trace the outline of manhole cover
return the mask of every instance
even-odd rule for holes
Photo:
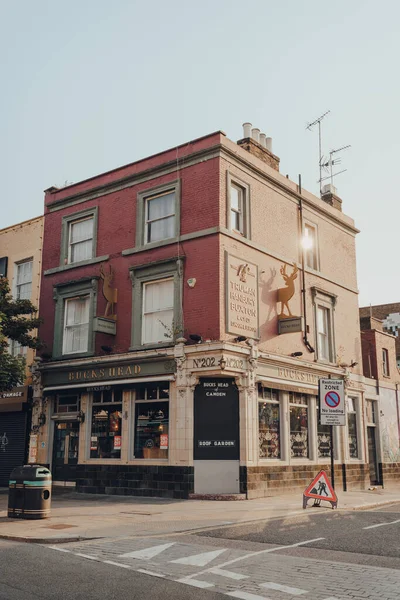
[[[76,525],[62,524],[54,524],[56,525],[46,526],[43,528],[58,530],[70,528],[77,527]]]

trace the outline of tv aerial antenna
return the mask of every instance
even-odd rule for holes
[[[320,195],[322,192],[321,186],[322,178],[322,167],[323,160],[322,151],[322,143],[321,124],[322,120],[331,112],[328,110],[319,117],[312,122],[307,125],[306,128],[311,131],[314,126],[318,125],[319,148],[319,170],[320,176],[319,180],[320,186]]]
[[[347,145],[336,149],[331,150],[329,154],[329,159],[324,158],[326,157],[321,157],[321,167],[326,171],[324,172],[330,173],[326,176],[320,178],[320,186],[322,182],[328,179],[332,180],[331,181],[331,185],[333,185],[333,178],[338,175],[347,171],[347,169],[343,169],[333,174],[333,167],[337,165],[341,164],[341,157],[333,157],[338,153],[351,147],[351,145]]]

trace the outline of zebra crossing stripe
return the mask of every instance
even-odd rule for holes
[[[217,568],[210,570],[211,573],[224,577],[236,580],[240,580],[248,578],[248,576],[233,572]]]
[[[283,585],[272,582],[268,582],[260,584],[259,583],[260,587],[261,587],[269,589],[274,590],[293,595],[294,596],[298,596],[307,593],[307,590],[304,590]]]
[[[214,587],[214,584],[213,584],[203,581],[192,579],[183,578],[176,581],[179,583],[181,583],[189,585],[194,587],[201,588],[207,588]]]

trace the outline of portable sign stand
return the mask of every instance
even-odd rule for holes
[[[346,420],[344,381],[341,379],[319,379],[319,395],[320,421],[321,425],[330,425],[330,466],[332,486],[325,472],[321,471],[304,492],[303,497],[303,508],[306,508],[308,498],[315,498],[314,506],[319,506],[322,499],[331,502],[333,508],[337,507],[337,497],[334,491],[335,484],[334,477],[334,434],[333,430],[334,426],[345,426]],[[321,495],[328,486],[331,493],[329,497],[328,494]],[[318,489],[321,494],[316,493]],[[314,494],[311,490],[315,490]]]
[[[325,471],[322,469],[305,490],[303,494],[303,509],[305,509],[307,505],[308,499],[313,498],[315,501],[313,506],[320,506],[321,500],[325,500],[331,503],[333,509],[337,508],[338,500],[334,490]]]

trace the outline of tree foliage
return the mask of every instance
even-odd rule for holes
[[[25,364],[25,358],[18,356],[12,356],[9,352],[9,346],[10,340],[18,342],[22,346],[26,346],[37,350],[43,346],[38,337],[31,334],[33,330],[37,329],[42,321],[37,315],[37,308],[28,300],[14,300],[11,295],[10,288],[7,278],[0,278],[0,391],[7,391],[18,385],[24,380]]]

